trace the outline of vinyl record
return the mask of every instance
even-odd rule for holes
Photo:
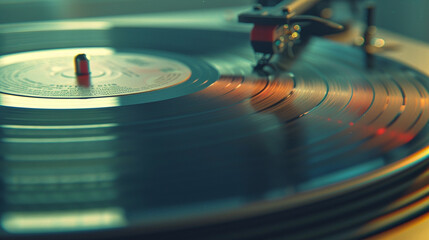
[[[405,219],[383,223],[375,229],[364,228],[365,223],[404,208],[408,217],[424,214],[421,203],[413,206],[425,197],[407,189],[427,181],[428,122],[429,118],[428,78],[408,67],[387,59],[376,57],[374,68],[368,69],[364,63],[365,55],[358,49],[321,39],[313,39],[288,69],[279,70],[268,76],[253,74],[254,56],[248,42],[248,30],[233,29],[227,30],[162,26],[110,27],[94,24],[87,28],[65,27],[64,23],[52,24],[33,24],[31,32],[21,28],[0,28],[1,53],[0,60],[0,95],[1,205],[1,236],[5,238],[120,238],[145,237],[151,239],[277,239],[287,236],[291,239],[349,238],[367,236],[394,226]],[[91,76],[86,85],[74,75],[73,57],[81,52],[91,56]],[[410,196],[394,208],[382,208],[405,196]],[[282,66],[285,60],[280,58],[277,63]],[[424,180],[415,181],[419,174]]]

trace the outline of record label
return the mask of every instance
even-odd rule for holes
[[[4,79],[0,82],[0,92],[17,95],[25,96],[51,98],[81,98],[117,96],[147,92],[167,88],[188,80],[191,75],[191,69],[176,60],[147,54],[120,53],[105,51],[91,56],[91,73],[89,77],[87,87],[80,84],[74,69],[73,54],[77,53],[75,49],[67,50],[52,50],[32,52],[5,56],[0,59],[0,79]]]

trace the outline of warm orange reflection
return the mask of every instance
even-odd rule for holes
[[[389,213],[369,222],[358,231],[363,233],[385,228],[387,226],[392,225],[418,213],[429,209],[429,185],[427,185],[429,178],[429,168],[427,170],[415,178],[415,179],[408,189],[408,193],[393,202],[380,211]],[[429,215],[427,214],[417,219],[417,221],[413,220],[409,222],[396,227],[386,233],[380,234],[370,239],[392,239],[389,237],[398,237],[398,233],[404,231],[409,232],[409,230],[421,224],[421,220],[425,221],[429,220]],[[415,230],[410,233],[416,234]]]
[[[347,84],[340,85],[328,83],[329,89],[321,79],[310,79],[306,81],[296,81],[292,75],[283,73],[277,76],[270,76],[270,81],[267,77],[254,75],[246,76],[223,76],[209,87],[198,94],[229,101],[226,105],[241,102],[246,102],[250,104],[255,112],[274,114],[279,121],[283,123],[309,115],[315,125],[320,124],[327,125],[333,131],[337,129],[345,129],[336,133],[335,138],[350,138],[350,144],[367,139],[361,146],[362,150],[379,148],[384,153],[412,141],[429,120],[429,109],[424,108],[429,98],[416,95],[418,89],[407,83],[401,86],[407,97],[402,96],[400,88],[392,82],[385,82],[386,85],[376,84],[372,87],[368,84],[357,79]],[[421,94],[426,93],[422,89]]]
[[[372,240],[386,239],[393,240],[413,239],[420,240],[427,239],[427,236],[429,236],[429,212],[408,222],[400,225],[390,230],[367,239]],[[407,215],[407,211],[411,211],[417,207],[424,209],[428,209],[429,196],[426,198],[410,206],[405,209],[402,209],[396,213],[395,212],[396,216],[390,215],[369,224],[374,228],[381,223],[381,221],[393,220],[400,221],[400,219],[406,217],[402,215]]]

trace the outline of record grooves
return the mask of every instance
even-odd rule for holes
[[[367,237],[391,228],[402,222],[424,214],[428,162],[429,78],[405,65],[377,56],[374,69],[368,69],[364,62],[365,54],[359,49],[318,38],[312,39],[294,63],[280,57],[275,62],[280,69],[268,76],[253,73],[254,56],[248,42],[248,29],[210,29],[147,25],[139,27],[122,26],[64,30],[61,26],[39,23],[33,25],[33,31],[4,27],[0,28],[0,121],[1,221],[0,236],[6,239],[142,238],[155,239],[279,239],[287,235],[289,239],[338,239]],[[81,86],[69,77],[73,62],[66,60],[81,51],[93,52],[92,87]],[[406,216],[385,221],[382,216]],[[92,36],[81,40],[83,32]],[[52,83],[53,90],[45,93]],[[371,220],[378,224],[368,226]]]

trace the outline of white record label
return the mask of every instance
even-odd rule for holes
[[[75,74],[73,54],[80,53],[75,50],[67,50],[49,50],[10,55],[0,57],[0,92],[17,95],[25,96],[51,98],[84,98],[117,96],[147,92],[167,88],[181,83],[189,79],[192,73],[190,68],[176,60],[153,55],[137,53],[118,53],[106,51],[101,53],[97,52],[93,55],[89,52],[90,60],[90,69],[91,73],[86,86]]]

